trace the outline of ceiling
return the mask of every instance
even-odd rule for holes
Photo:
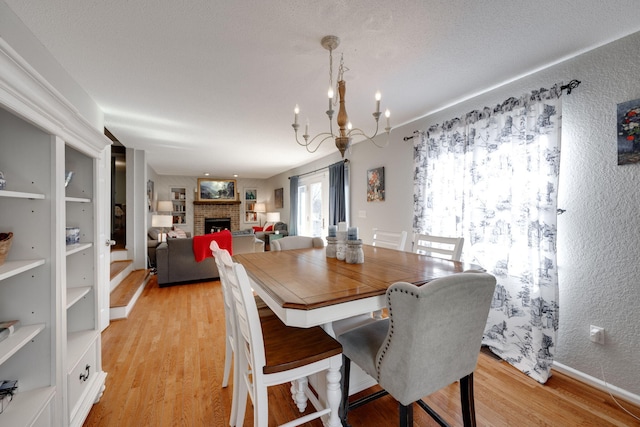
[[[310,120],[310,134],[328,131],[326,94],[329,86],[329,54],[320,44],[321,37],[330,34],[341,37],[341,44],[334,52],[334,83],[340,56],[344,53],[347,111],[354,126],[373,132],[374,92],[382,92],[382,109],[391,109],[391,126],[398,126],[513,79],[640,30],[640,8],[635,0],[484,0],[311,0],[269,1],[241,0],[54,0],[40,1],[4,0],[15,13],[104,111],[105,125],[126,147],[147,150],[147,161],[158,174],[200,176],[206,172],[216,177],[266,178],[337,151],[329,140],[313,155],[295,143],[292,127],[294,106],[299,103],[301,129]]]

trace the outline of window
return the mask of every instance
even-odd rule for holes
[[[329,194],[329,177],[327,172],[311,175],[300,178],[298,188],[298,234],[308,236],[321,237],[327,234],[327,221],[329,210],[328,206]]]

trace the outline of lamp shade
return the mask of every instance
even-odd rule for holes
[[[169,212],[169,213],[173,211],[173,203],[170,201],[158,201],[157,211],[160,212]]]
[[[267,214],[266,221],[269,222],[279,222],[280,220],[280,213],[278,212],[268,212]]]
[[[254,208],[254,212],[261,213],[265,213],[266,211],[266,207],[265,203],[255,203]]]
[[[159,227],[163,228],[167,227],[171,227],[173,223],[173,217],[170,215],[152,215],[152,227]]]

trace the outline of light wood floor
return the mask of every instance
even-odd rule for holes
[[[220,385],[224,361],[224,317],[220,285],[218,281],[162,288],[157,287],[156,277],[152,277],[139,301],[128,319],[113,322],[103,333],[103,369],[108,373],[105,392],[100,402],[94,405],[84,425],[110,427],[123,426],[227,426],[231,402],[232,385],[223,390]],[[541,385],[503,362],[482,353],[475,374],[475,398],[478,426],[640,426],[640,422],[623,412],[608,395],[557,373],[545,385]],[[372,427],[397,425],[397,407],[393,399],[388,396],[350,412],[350,425]],[[458,383],[424,399],[450,423],[460,426]],[[287,386],[269,388],[270,411],[269,426],[281,424],[295,417],[296,408],[291,401]],[[416,427],[437,425],[417,406],[414,410]],[[253,426],[251,406],[249,403],[244,425]],[[640,408],[625,404],[635,414],[640,416]],[[309,426],[322,426],[318,420]]]

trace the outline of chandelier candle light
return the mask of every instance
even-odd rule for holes
[[[329,119],[330,131],[319,134],[310,139],[309,130],[309,121],[307,120],[303,137],[305,142],[301,142],[298,137],[298,133],[299,125],[298,120],[300,111],[298,105],[295,106],[294,113],[294,122],[292,126],[294,129],[296,141],[299,145],[303,146],[311,153],[315,152],[326,139],[335,138],[335,143],[343,158],[346,150],[350,148],[353,137],[363,137],[371,142],[379,148],[385,147],[388,143],[388,136],[391,129],[389,122],[390,110],[385,110],[387,141],[384,145],[378,145],[373,139],[378,133],[379,119],[381,115],[380,106],[381,95],[379,91],[375,95],[376,105],[376,109],[373,115],[376,122],[376,128],[375,133],[371,136],[366,135],[361,129],[352,127],[351,123],[349,122],[345,104],[346,83],[343,79],[344,72],[349,70],[344,66],[342,55],[338,72],[337,90],[339,97],[339,109],[337,118],[337,122],[339,129],[339,134],[334,134],[332,122],[334,112],[333,107],[335,104],[334,100],[333,79],[332,72],[333,68],[332,53],[339,45],[340,41],[338,37],[329,35],[322,38],[321,44],[325,49],[329,50],[329,81],[330,87],[328,92],[329,104],[329,108],[326,112]],[[312,144],[318,140],[317,145],[312,149]]]

